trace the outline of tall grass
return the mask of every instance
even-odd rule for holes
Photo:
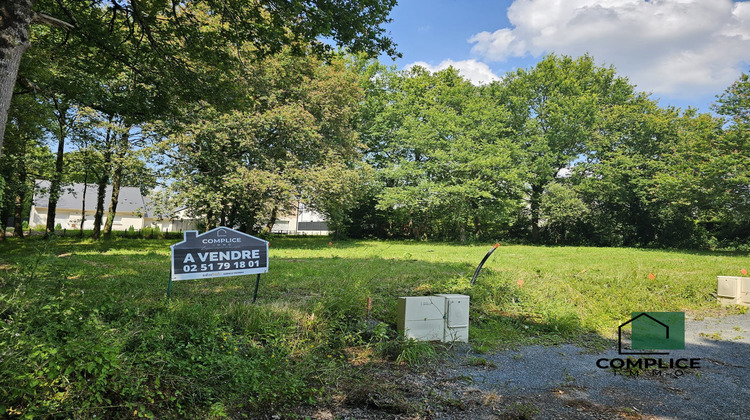
[[[347,241],[329,243],[329,238],[272,238],[270,252],[270,272],[262,276],[258,303],[251,305],[254,276],[174,282],[171,302],[165,299],[169,270],[169,246],[178,240],[115,239],[99,242],[62,237],[50,242],[34,238],[0,242],[0,416],[35,418],[149,417],[168,418],[243,416],[283,412],[298,404],[320,402],[346,392],[351,383],[366,382],[361,368],[377,362],[412,362],[436,356],[431,348],[397,338],[395,334],[397,296],[464,292],[472,297],[470,339],[478,351],[529,343],[588,342],[605,343],[632,311],[674,310],[699,315],[720,311],[714,296],[716,275],[735,275],[750,265],[747,253],[705,253],[626,249],[502,246],[493,254],[473,288],[469,278],[489,246],[415,242]],[[374,301],[370,320],[365,320],[367,297]]]

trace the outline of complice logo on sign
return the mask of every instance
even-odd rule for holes
[[[674,376],[680,376],[684,374],[683,369],[700,369],[700,358],[659,358],[642,356],[667,355],[671,354],[665,350],[685,350],[685,317],[684,312],[633,312],[630,320],[625,322],[618,327],[618,354],[625,356],[611,359],[603,358],[598,359],[596,363],[597,367],[603,369],[612,369],[615,374],[626,372],[631,375],[638,374],[643,370],[649,370],[655,375],[660,375],[664,369],[675,369]],[[629,325],[631,329],[631,342],[630,349],[623,348],[623,330]],[[630,357],[634,355],[643,357],[636,358]]]

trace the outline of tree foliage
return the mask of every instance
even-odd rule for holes
[[[507,75],[493,90],[498,102],[510,111],[510,126],[513,139],[523,150],[523,164],[528,169],[526,181],[532,240],[539,241],[540,210],[541,202],[548,185],[556,179],[561,171],[572,166],[573,162],[589,152],[591,141],[598,132],[606,131],[602,114],[612,107],[630,101],[633,97],[633,87],[624,79],[617,76],[614,69],[599,67],[589,55],[576,58],[548,55],[530,69],[520,69]]]
[[[382,188],[377,197],[379,209],[391,211],[399,233],[419,238],[433,235],[466,239],[469,234],[480,234],[487,219],[507,219],[513,208],[513,199],[518,192],[521,169],[514,164],[518,156],[518,148],[510,141],[506,124],[508,115],[505,109],[496,105],[485,91],[464,79],[452,68],[432,74],[418,66],[406,72],[393,72],[380,67],[376,86],[368,79],[369,91],[377,99],[367,103],[362,114],[373,118],[362,122],[362,139],[368,147],[367,159],[377,169]],[[366,78],[373,78],[371,69],[363,72]]]
[[[267,0],[260,2],[233,2],[202,0],[177,2],[132,0],[122,1],[101,0],[88,2],[44,0],[25,0],[21,2],[4,2],[1,8],[0,43],[0,121],[3,130],[20,58],[32,43],[30,25],[35,23],[65,27],[65,34],[49,35],[45,39],[64,38],[57,46],[70,62],[69,87],[84,104],[101,104],[96,83],[85,83],[113,69],[113,76],[117,77],[120,68],[127,68],[130,78],[121,82],[136,82],[142,106],[138,107],[123,104],[119,113],[152,113],[161,108],[171,108],[170,98],[178,94],[180,98],[190,101],[209,96],[218,101],[222,98],[219,87],[231,88],[222,77],[222,71],[205,71],[208,65],[214,68],[223,69],[289,48],[300,54],[310,52],[329,53],[332,47],[319,41],[320,36],[356,52],[363,52],[373,56],[381,52],[396,57],[395,45],[381,26],[388,21],[388,15],[396,0],[359,0],[348,2]],[[253,54],[249,56],[240,53],[247,44],[253,45]],[[109,107],[117,107],[118,101],[110,101]],[[3,136],[0,129],[0,151]]]
[[[614,246],[657,246],[702,247],[741,243],[750,231],[748,224],[748,127],[747,78],[745,74],[718,99],[715,109],[726,120],[688,110],[661,107],[610,68],[597,66],[591,56],[571,57],[548,55],[531,69],[520,69],[487,86],[473,87],[450,70],[431,74],[420,68],[405,72],[357,63],[367,95],[360,114],[359,130],[368,148],[365,159],[375,167],[380,189],[368,199],[379,208],[357,215],[368,223],[376,219],[386,228],[368,231],[418,237],[465,238],[466,228],[476,229],[476,237]],[[481,168],[492,169],[492,177],[487,178]],[[509,210],[516,210],[515,220],[508,218]]]
[[[317,49],[300,41],[280,50],[230,39],[225,15],[210,12],[213,2],[180,4],[174,15],[147,22],[137,20],[164,5],[137,2],[144,14],[140,16],[130,3],[108,9],[61,2],[48,5],[111,23],[91,50],[83,30],[66,40],[62,32],[44,27],[35,31],[36,48],[28,50],[22,65],[24,99],[42,115],[55,116],[53,104],[69,104],[64,128],[53,119],[13,126],[9,134],[32,145],[59,131],[58,137],[77,150],[66,155],[68,166],[60,165],[64,181],[93,179],[102,200],[106,185],[143,184],[145,190],[157,181],[147,168],[160,165],[160,215],[170,217],[183,208],[210,227],[222,224],[257,233],[270,230],[276,220],[294,211],[300,201],[324,215],[337,235],[457,239],[526,240],[562,244],[701,247],[742,246],[750,233],[748,75],[743,75],[718,98],[712,115],[660,106],[609,67],[598,66],[592,57],[547,56],[531,68],[513,71],[498,82],[475,87],[453,68],[433,73],[418,67],[399,72],[361,55],[344,59],[335,54],[320,60]],[[21,174],[11,167],[20,161],[4,158],[4,216],[15,212],[18,187]],[[214,44],[188,45],[197,21]],[[101,53],[115,39],[131,61]],[[190,15],[184,34],[163,22]],[[106,203],[100,203],[97,221],[104,218]],[[143,164],[148,150],[153,164]],[[176,44],[159,47],[170,38]]]
[[[248,97],[254,99],[252,109],[224,113],[208,106],[189,110],[193,118],[192,122],[173,124],[164,122],[154,127],[154,132],[167,137],[158,147],[171,159],[166,163],[174,181],[168,186],[180,196],[194,215],[206,217],[208,226],[237,226],[248,232],[257,232],[272,224],[274,218],[281,213],[291,211],[293,204],[304,195],[316,193],[303,191],[321,165],[349,162],[356,156],[356,138],[350,123],[360,92],[351,74],[347,72],[342,59],[326,64],[312,57],[298,58],[285,52],[259,62],[247,73],[246,86]],[[334,211],[321,203],[320,208],[325,212]]]

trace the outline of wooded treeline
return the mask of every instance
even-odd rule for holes
[[[363,82],[367,97],[360,111],[357,128],[365,148],[364,160],[377,170],[367,196],[351,214],[352,223],[348,234],[423,238],[519,240],[555,244],[582,244],[606,246],[713,247],[746,244],[750,235],[750,142],[748,76],[744,75],[716,99],[713,115],[661,106],[617,74],[614,68],[598,67],[589,55],[576,58],[548,55],[532,68],[506,74],[501,81],[474,87],[451,69],[431,74],[420,68],[398,73],[376,64],[370,66]]]
[[[19,223],[28,208],[35,178],[52,180],[54,193],[73,181],[97,184],[100,203],[95,226],[102,220],[107,234],[117,202],[104,203],[103,187],[130,185],[152,190],[159,184],[159,212],[166,217],[183,206],[210,227],[227,224],[254,234],[267,230],[300,199],[325,215],[338,235],[353,237],[525,241],[540,243],[614,246],[719,247],[748,246],[750,233],[750,84],[746,73],[717,97],[712,114],[660,106],[610,67],[601,67],[593,57],[545,56],[536,66],[506,74],[500,81],[476,87],[453,69],[432,73],[418,67],[401,72],[356,53],[393,49],[389,43],[361,45],[347,41],[348,53],[321,52],[319,43],[292,36],[274,48],[264,48],[220,14],[211,13],[211,2],[177,3],[180,10],[138,9],[140,2],[108,3],[94,7],[73,2],[49,2],[48,12],[58,17],[77,16],[78,31],[34,25],[29,49],[24,54],[11,106],[0,165],[3,176],[2,232],[10,215]],[[392,2],[369,2],[380,6],[368,25],[378,27]]]

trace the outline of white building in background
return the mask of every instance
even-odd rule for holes
[[[185,217],[185,211],[178,211],[174,219],[162,219],[153,213],[153,207],[147,197],[142,195],[140,189],[135,187],[121,187],[117,209],[113,223],[112,230],[123,231],[132,229],[137,230],[149,227],[153,228],[157,227],[164,232],[172,232],[196,229],[197,219]],[[96,184],[80,184],[65,185],[56,206],[55,225],[60,225],[62,229],[80,229],[82,208],[85,207],[85,213],[84,230],[91,230],[94,226],[94,217],[96,210],[97,192],[98,188]],[[50,182],[37,180],[34,197],[29,218],[29,227],[46,226],[47,220]],[[112,186],[108,186],[106,192],[104,213],[101,229],[106,220],[108,207],[111,199],[112,191]],[[86,188],[86,198],[83,204],[83,196],[84,188]]]
[[[121,187],[117,209],[112,229],[117,231],[138,230],[148,227],[157,227],[164,232],[172,232],[190,230],[196,230],[199,219],[187,217],[184,210],[177,211],[173,219],[163,219],[154,214],[153,206],[147,196],[142,195],[140,189],[135,187]],[[64,229],[74,230],[80,229],[82,206],[85,206],[84,230],[93,230],[98,185],[78,183],[64,186],[56,207],[55,224]],[[272,229],[272,233],[298,235],[326,235],[330,233],[324,216],[319,213],[305,207],[304,203],[298,203],[296,209],[289,214],[279,216]],[[47,220],[50,181],[37,180],[34,197],[29,217],[29,227],[33,229],[39,226],[46,226]],[[112,187],[108,186],[106,190],[104,214],[101,229],[106,220],[108,207],[111,199]],[[82,203],[84,188],[86,188],[86,203]]]
[[[271,233],[297,235],[327,235],[330,233],[324,216],[313,210],[306,208],[304,204],[299,202],[295,210],[289,214],[279,216],[272,228]]]

